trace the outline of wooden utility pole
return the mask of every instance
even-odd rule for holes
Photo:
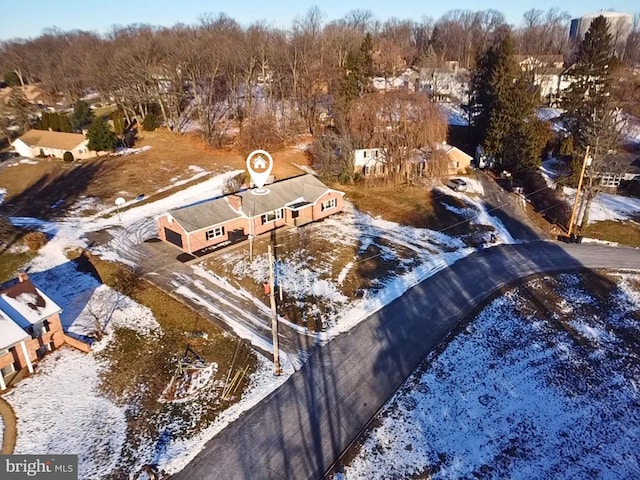
[[[571,238],[573,228],[578,205],[579,203],[580,193],[582,186],[584,176],[588,162],[590,149],[587,145],[580,176],[573,208],[569,225],[568,233],[568,237]]]
[[[276,308],[275,293],[274,264],[273,254],[271,245],[268,245],[269,268],[270,301],[272,316],[272,328],[273,348],[274,374],[277,376],[281,374],[281,369],[279,359],[278,321]]]

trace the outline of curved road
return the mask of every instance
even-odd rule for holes
[[[368,421],[414,370],[429,351],[451,331],[460,320],[482,306],[502,288],[535,274],[586,269],[640,269],[640,250],[587,245],[566,245],[548,242],[536,242],[525,244],[494,247],[472,254],[414,287],[402,296],[324,347],[315,349],[304,366],[276,391],[213,438],[190,464],[173,476],[172,480],[239,479],[319,479]]]

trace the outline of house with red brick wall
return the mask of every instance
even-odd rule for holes
[[[29,372],[33,372],[33,365],[47,353],[59,347],[65,343],[65,338],[59,314],[63,310],[33,284],[26,273],[19,273],[18,282],[11,286],[0,291],[0,390],[6,390],[6,382],[17,372],[26,368]]]
[[[248,189],[208,201],[172,210],[158,218],[158,228],[159,238],[175,245],[185,252],[192,254],[228,242],[232,243],[246,238],[250,235],[258,235],[286,225],[299,226],[322,219],[342,211],[344,192],[331,189],[311,174],[307,174],[269,184],[265,188],[267,193],[262,193],[257,189]]]

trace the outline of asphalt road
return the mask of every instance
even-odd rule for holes
[[[563,245],[546,241],[526,244],[503,246],[482,250],[461,260],[411,289],[401,297],[322,348],[316,348],[304,366],[276,391],[213,438],[191,463],[172,478],[176,480],[237,479],[319,479],[378,410],[415,369],[423,358],[466,316],[482,306],[503,287],[517,283],[522,279],[535,274],[586,269],[640,269],[640,250],[586,245]]]

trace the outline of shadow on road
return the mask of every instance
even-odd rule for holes
[[[583,262],[574,257],[572,247],[549,242],[536,242],[527,244],[507,245],[479,250],[422,282],[351,330],[322,347],[313,349],[305,365],[277,390],[209,441],[204,449],[185,469],[173,476],[174,479],[243,478],[278,478],[314,479],[322,477],[338,457],[363,430],[378,410],[396,391],[432,349],[463,321],[495,295],[530,276],[545,273],[583,270],[590,266],[630,266],[614,251],[603,246],[593,255],[582,255]],[[640,259],[636,252],[628,251],[633,255],[635,268],[640,269]],[[522,232],[526,232],[527,226],[521,225]],[[608,256],[611,261],[601,261]]]

